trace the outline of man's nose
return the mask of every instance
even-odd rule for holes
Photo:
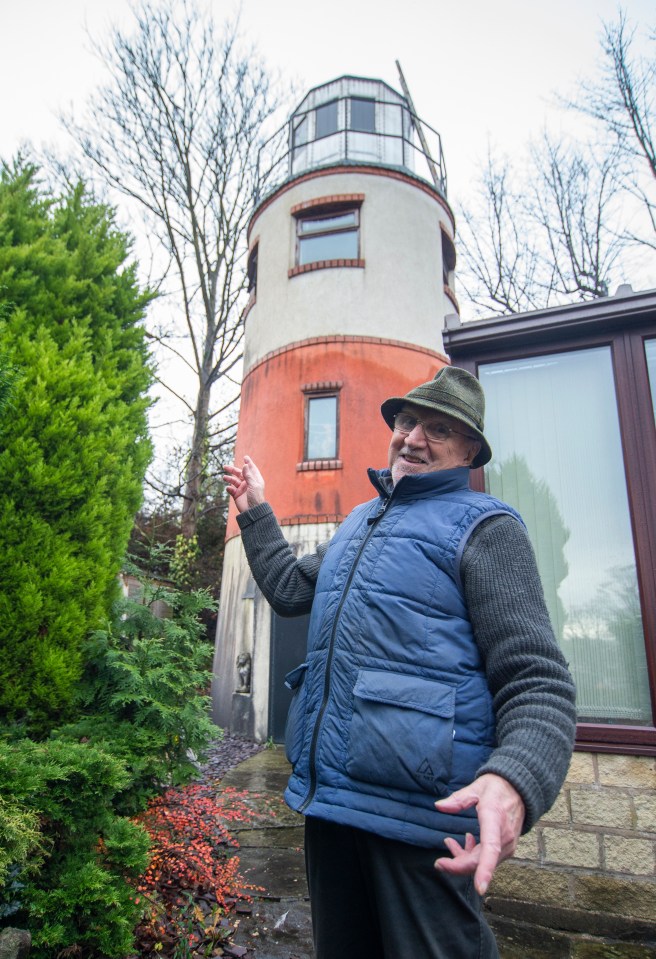
[[[422,424],[418,422],[413,428],[406,438],[406,443],[414,446],[419,445],[426,445],[427,441],[425,433]]]

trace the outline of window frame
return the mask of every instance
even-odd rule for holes
[[[248,254],[247,265],[247,292],[249,296],[255,298],[257,293],[258,264],[259,250],[259,240],[252,245]]]
[[[297,150],[308,144],[309,138],[309,121],[308,114],[306,113],[292,118],[292,149]]]
[[[339,460],[340,446],[340,384],[328,384],[324,387],[317,385],[303,388],[303,401],[304,407],[303,412],[304,422],[302,463],[310,463],[315,464],[324,462],[334,462]],[[332,456],[310,457],[308,448],[310,428],[310,408],[312,400],[335,398],[335,451]]]
[[[588,751],[656,756],[656,497],[650,494],[656,469],[656,431],[645,349],[646,340],[656,338],[656,313],[628,307],[612,316],[612,310],[603,311],[604,303],[599,305],[599,315],[594,317],[593,304],[583,304],[588,310],[563,307],[559,318],[556,310],[484,321],[444,332],[445,348],[454,365],[464,367],[477,376],[481,365],[607,346],[610,351],[616,398],[642,616],[652,713],[652,726],[625,725],[608,722],[577,723],[576,749]],[[485,489],[484,468],[471,471],[471,487],[481,492]],[[571,427],[584,429],[586,425],[573,423]]]
[[[339,115],[340,98],[333,98],[335,99],[317,105],[314,110],[315,134],[314,139],[319,140],[336,134],[340,132]],[[328,108],[334,107],[335,126],[325,132],[319,132],[319,121],[320,111],[325,111],[327,116]]]
[[[440,223],[441,248],[442,256],[442,272],[443,286],[453,290],[455,273],[457,258],[455,246],[453,239],[448,233],[442,223]]]
[[[377,133],[376,113],[376,98],[360,96],[350,96],[348,108],[348,128],[349,132],[368,134],[373,134]],[[355,102],[371,104],[373,107],[373,126],[365,128],[360,126],[354,126],[353,119],[353,105]]]
[[[295,212],[293,215],[296,221],[295,230],[295,244],[294,263],[296,267],[300,267],[315,263],[329,262],[336,259],[355,262],[360,259],[361,251],[361,219],[360,214],[361,202],[353,203],[338,203],[322,206],[317,206]],[[357,241],[356,256],[320,258],[301,263],[301,240],[353,232],[355,232]],[[302,226],[305,222],[330,218],[350,214],[354,214],[354,224],[349,224],[342,227],[332,227],[306,234],[302,234]]]

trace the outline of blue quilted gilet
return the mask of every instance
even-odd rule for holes
[[[472,631],[459,578],[460,557],[470,534],[479,522],[493,513],[515,513],[509,506],[468,488],[469,469],[458,469],[403,477],[389,495],[388,471],[369,473],[380,497],[354,509],[331,541],[320,569],[310,623],[307,660],[286,678],[294,693],[287,724],[286,747],[293,770],[285,796],[291,807],[305,814],[353,826],[417,845],[439,847],[446,835],[462,839],[467,831],[479,834],[475,809],[454,816],[437,812],[434,801],[471,782],[495,745],[495,723],[491,697]]]

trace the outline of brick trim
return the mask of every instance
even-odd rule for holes
[[[396,169],[365,165],[337,165],[333,167],[322,167],[318,170],[310,171],[284,183],[262,201],[253,213],[248,230],[249,241],[251,228],[262,211],[281,195],[300,184],[319,177],[335,174],[341,175],[346,174],[361,173],[391,178],[404,182],[420,190],[430,196],[443,208],[451,223],[455,235],[455,217],[448,203],[441,195],[436,188],[418,178]]]
[[[316,382],[305,384],[301,386],[301,392],[305,393],[316,392],[335,391],[343,389],[343,381],[320,381]]]
[[[452,243],[455,243],[455,239],[453,235],[448,231],[444,224],[440,221],[439,224],[440,230],[445,233],[445,234]]]
[[[242,316],[242,320],[245,320],[251,310],[255,305],[257,301],[256,293],[251,293],[248,301],[244,308]]]
[[[292,206],[290,212],[292,216],[297,216],[301,213],[319,207],[326,207],[338,205],[361,205],[364,201],[365,195],[361,193],[356,194],[337,194],[320,197],[305,201]]]
[[[298,516],[278,518],[279,526],[286,526],[315,525],[321,525],[327,523],[341,523],[346,518],[346,514],[311,514]],[[241,533],[238,528],[237,531],[226,537],[226,543],[234,539],[240,538]]]
[[[288,278],[322,269],[339,268],[365,268],[365,260],[361,258],[355,259],[343,259],[323,260],[297,266],[288,270]]]
[[[458,314],[460,313],[460,309],[458,301],[455,294],[448,285],[444,284],[444,293],[453,304]]]
[[[313,337],[303,340],[294,341],[284,346],[271,351],[255,362],[244,374],[242,384],[258,367],[279,355],[308,346],[327,344],[352,342],[353,343],[368,343],[391,346],[425,354],[449,366],[450,360],[446,355],[422,346],[406,342],[388,338],[339,334]]]
[[[313,525],[317,525],[325,523],[341,523],[345,518],[345,514],[329,514],[307,515],[283,518],[279,520],[280,526]]]
[[[341,460],[333,459],[318,459],[316,460],[310,460],[297,463],[296,468],[297,472],[308,471],[331,470],[343,469],[343,464]]]

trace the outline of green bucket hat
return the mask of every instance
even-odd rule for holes
[[[449,415],[466,425],[471,432],[481,444],[481,448],[472,462],[470,468],[480,467],[488,463],[492,456],[492,451],[483,433],[485,406],[485,397],[479,381],[466,370],[448,365],[439,370],[434,379],[415,387],[403,397],[393,397],[386,400],[381,407],[382,415],[390,429],[394,430],[394,417],[407,402]]]

